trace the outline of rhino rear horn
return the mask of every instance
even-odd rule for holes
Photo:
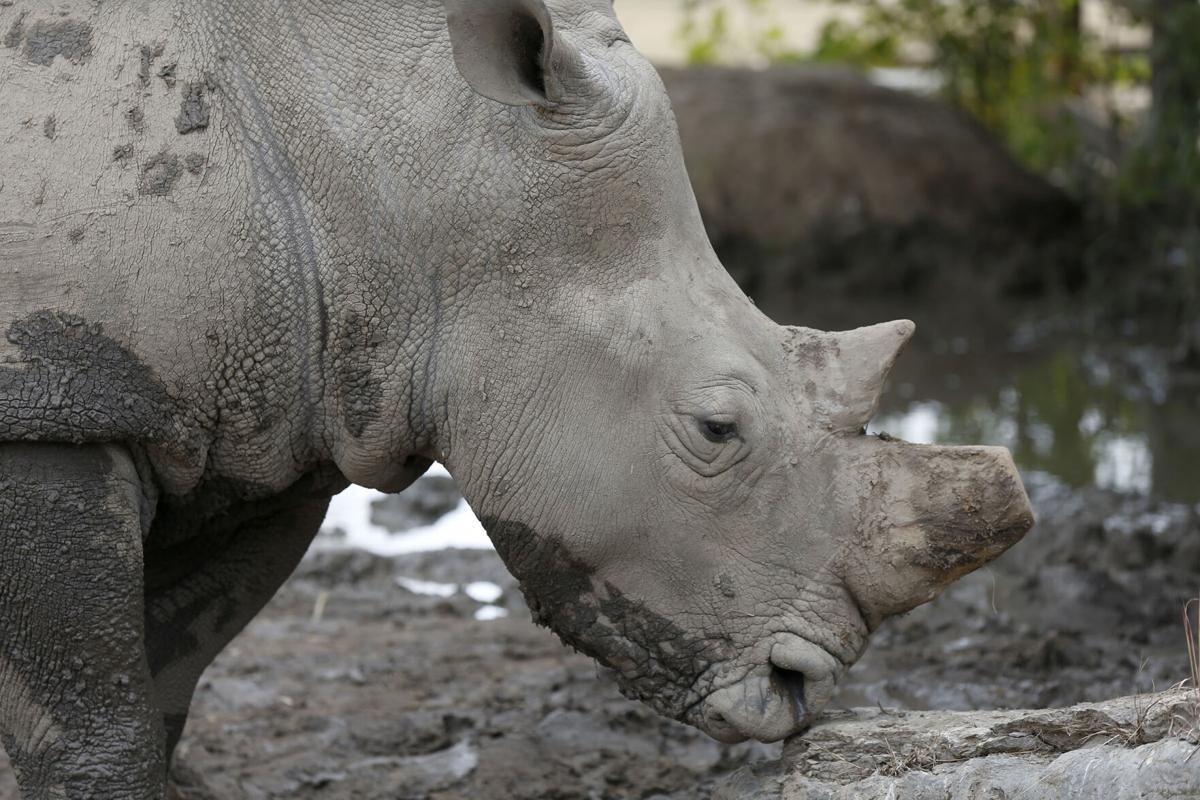
[[[555,34],[552,16],[542,0],[443,0],[456,67],[473,90],[485,97],[510,106],[536,105],[553,107],[564,99],[566,78],[576,58],[572,48]]]
[[[876,412],[887,377],[899,354],[915,332],[915,324],[908,320],[899,320],[841,332],[825,332],[804,328],[790,328],[794,357],[817,362],[824,373],[825,396],[821,405],[833,430],[857,431],[865,427]]]

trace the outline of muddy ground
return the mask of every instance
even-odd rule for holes
[[[531,625],[519,595],[494,553],[455,550],[385,560],[355,550],[315,552],[270,606],[219,659],[201,681],[174,774],[178,796],[190,800],[269,798],[704,798],[724,776],[747,761],[776,757],[779,746],[723,746],[624,699],[591,661],[562,647],[550,633]],[[1200,565],[1200,507],[1154,503],[1095,490],[1071,490],[1034,473],[1026,477],[1041,522],[1029,539],[990,568],[957,583],[941,600],[885,625],[842,689],[837,705],[956,709],[1058,706],[1167,687],[1187,675],[1181,612]],[[493,582],[503,587],[507,618],[475,620],[481,604],[461,592],[447,598],[413,593],[395,584],[396,576],[444,583]],[[0,762],[0,798],[16,798],[11,772]]]

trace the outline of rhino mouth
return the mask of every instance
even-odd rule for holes
[[[753,739],[763,742],[775,742],[806,729],[827,705],[845,668],[835,657],[823,648],[795,634],[786,634],[775,638],[769,645],[769,655],[766,661],[748,670],[742,677],[715,690],[703,701],[696,725],[719,741],[734,742]]]
[[[772,647],[770,662],[781,683],[793,694],[797,687],[795,675],[800,677],[800,700],[810,723],[812,716],[825,708],[831,700],[837,684],[846,668],[840,660],[824,648],[798,636],[790,635]]]
[[[798,723],[803,724],[811,722],[811,714],[804,694],[805,688],[805,677],[803,672],[773,666],[771,680],[779,685],[781,694],[791,699],[793,714]]]

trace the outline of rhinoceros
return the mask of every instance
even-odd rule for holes
[[[882,619],[931,599],[948,582],[999,554],[1031,528],[1031,510],[1009,453],[1000,448],[918,446],[865,434],[890,367],[914,328],[905,320],[839,333],[775,325],[737,288],[710,248],[693,198],[667,96],[653,68],[632,46],[607,0],[344,0],[340,2],[8,0],[0,5],[0,445],[0,728],[25,797],[158,798],[200,673],[271,597],[305,553],[332,495],[351,483],[397,493],[439,459],[450,469],[526,594],[535,619],[612,670],[624,692],[723,741],[780,739],[807,726]]]

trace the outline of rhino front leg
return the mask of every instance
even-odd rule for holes
[[[194,691],[202,672],[246,625],[263,608],[295,568],[317,532],[330,500],[329,489],[306,479],[278,497],[255,504],[254,509],[238,509],[227,516],[235,521],[220,530],[210,530],[175,548],[149,553],[147,559],[146,632],[147,655],[154,682],[154,696],[162,714],[166,735],[164,756],[167,766],[183,731]],[[181,575],[180,565],[188,567]]]
[[[162,723],[151,699],[151,682],[143,645],[142,539],[144,498],[141,482],[128,452],[116,446],[18,443],[1,443],[0,448],[0,668],[0,732],[25,800],[52,798],[110,798],[114,800],[156,800],[163,795]]]

